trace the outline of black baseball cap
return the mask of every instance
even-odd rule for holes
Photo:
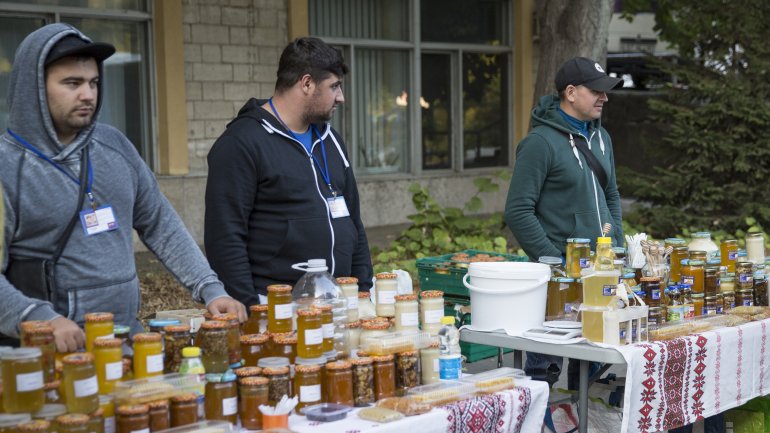
[[[575,57],[565,62],[560,68],[555,77],[555,83],[557,91],[560,92],[570,85],[578,86],[582,85],[595,91],[606,92],[614,89],[620,86],[623,80],[621,78],[609,77],[599,63],[593,60],[583,57]]]
[[[89,42],[75,35],[68,35],[61,39],[49,52],[44,65],[48,66],[52,63],[62,58],[69,56],[84,56],[93,57],[99,63],[100,63],[115,53],[116,50],[114,46],[108,43],[98,42]]]

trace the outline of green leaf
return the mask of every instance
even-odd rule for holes
[[[474,196],[466,203],[465,207],[468,211],[472,212],[476,212],[482,208],[482,202],[480,198],[475,196]]]

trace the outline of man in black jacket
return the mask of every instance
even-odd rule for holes
[[[294,284],[303,272],[292,269],[291,264],[324,257],[333,276],[352,276],[358,278],[361,291],[371,288],[372,268],[367,239],[360,217],[360,203],[355,179],[342,137],[328,124],[339,104],[343,104],[342,80],[348,69],[340,52],[319,39],[307,37],[294,40],[285,48],[280,58],[274,94],[269,100],[250,99],[214,144],[208,156],[209,172],[206,191],[205,244],[208,259],[230,295],[248,306],[260,303],[258,295],[266,295],[266,285],[279,283]]]

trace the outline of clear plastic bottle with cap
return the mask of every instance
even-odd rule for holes
[[[349,349],[347,345],[347,300],[344,295],[342,289],[331,275],[325,259],[311,259],[304,263],[298,263],[291,266],[295,269],[306,272],[296,283],[292,292],[295,305],[295,321],[296,319],[296,311],[309,308],[314,304],[325,304],[332,305],[332,311],[334,327],[334,348],[338,353],[349,354]]]
[[[455,319],[451,316],[445,316],[441,318],[442,328],[438,331],[439,341],[439,376],[441,380],[455,380],[460,378],[462,367],[462,357],[459,342],[459,333],[455,325]]]
[[[615,269],[615,264],[614,262],[616,257],[612,247],[612,238],[608,237],[598,237],[597,239],[596,254],[594,267],[596,271],[611,271]]]

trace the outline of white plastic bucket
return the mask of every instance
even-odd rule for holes
[[[541,326],[545,319],[547,286],[551,273],[550,267],[544,264],[523,262],[475,262],[470,265],[462,283],[470,290],[471,311],[471,325],[474,330],[489,331],[503,329],[510,335],[521,335],[524,331]]]

